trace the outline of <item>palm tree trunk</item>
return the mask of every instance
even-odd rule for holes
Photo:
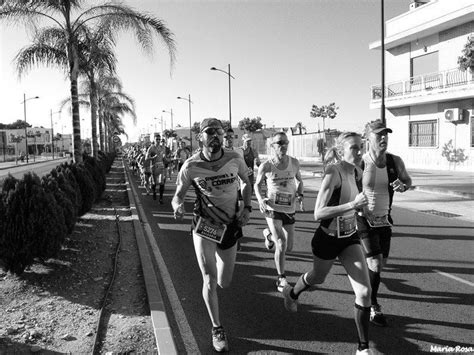
[[[98,102],[98,111],[99,129],[99,133],[100,149],[103,153],[104,151],[104,138],[103,119],[103,115],[101,111],[101,104],[99,99]]]
[[[71,90],[72,112],[72,117],[73,137],[74,159],[76,163],[82,162],[81,132],[80,122],[79,105],[78,98],[77,75],[74,79],[74,75],[71,75]]]
[[[90,95],[91,107],[91,115],[92,137],[92,156],[96,158],[97,158],[98,154],[97,128],[97,89],[95,81],[94,82],[93,77],[90,81],[91,87]]]

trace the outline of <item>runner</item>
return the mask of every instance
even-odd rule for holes
[[[249,179],[252,185],[252,193],[254,188],[254,166],[259,167],[261,163],[258,152],[251,146],[252,138],[249,134],[244,134],[242,138],[243,142],[243,147],[241,148],[243,152],[243,156],[245,161],[248,168]]]
[[[178,148],[175,154],[175,159],[177,163],[177,168],[178,172],[180,171],[182,166],[186,160],[190,157],[191,153],[189,148],[186,146],[186,142],[184,141],[180,141],[178,145]]]
[[[287,283],[285,273],[285,258],[286,252],[291,251],[293,246],[295,215],[295,203],[297,199],[302,207],[303,195],[303,184],[299,167],[299,161],[295,158],[287,155],[288,144],[289,142],[286,133],[282,132],[277,132],[272,139],[273,156],[268,160],[261,164],[258,170],[255,186],[255,193],[259,204],[260,210],[265,216],[268,226],[263,232],[267,249],[271,250],[276,242],[275,252],[274,256],[278,278],[276,284],[278,292],[282,292],[284,287]],[[266,198],[261,190],[265,182],[266,177],[267,195]]]
[[[401,158],[387,152],[388,140],[388,133],[392,133],[391,129],[386,127],[382,120],[376,120],[366,124],[366,135],[369,147],[367,153],[363,155],[362,166],[364,170],[362,182],[363,189],[368,199],[368,206],[357,217],[357,226],[367,261],[372,290],[370,322],[378,326],[387,326],[387,321],[377,300],[377,295],[381,278],[381,271],[386,264],[389,255],[392,232],[391,228],[393,221],[390,214],[394,191],[404,193],[411,185],[411,179]]]
[[[160,204],[163,204],[163,200],[164,186],[166,179],[166,172],[164,162],[165,157],[166,153],[164,147],[160,145],[161,138],[159,134],[155,134],[155,140],[152,144],[148,149],[145,158],[146,160],[150,161],[151,166],[152,178],[152,185],[153,199],[156,200],[156,188],[157,182],[159,185],[159,200]]]
[[[251,190],[244,161],[234,152],[225,150],[221,147],[224,131],[221,122],[214,118],[206,118],[201,122],[198,137],[202,147],[202,151],[195,154],[184,163],[177,177],[177,189],[172,201],[175,219],[181,219],[184,214],[184,199],[189,187],[193,184],[197,197],[193,210],[192,233],[195,251],[203,279],[202,295],[212,324],[212,341],[215,351],[219,352],[228,351],[227,336],[220,319],[218,301],[217,286],[224,288],[230,285],[234,270],[236,255],[236,242],[242,235],[242,226],[248,223],[249,215],[251,208]],[[238,193],[240,176],[242,186],[243,203],[239,204]]]
[[[359,342],[356,354],[370,354],[368,334],[370,307],[370,283],[367,267],[356,229],[355,211],[364,207],[368,203],[364,193],[359,193],[356,180],[361,178],[361,171],[356,172],[356,166],[361,160],[362,141],[359,134],[352,132],[344,132],[338,138],[336,146],[327,152],[325,160],[329,157],[336,156],[338,162],[327,167],[315,205],[314,216],[316,221],[320,221],[320,225],[315,232],[312,240],[313,266],[312,270],[301,275],[298,279],[295,286],[286,285],[283,291],[284,305],[287,310],[293,312],[297,312],[297,298],[303,292],[313,286],[323,284],[337,256],[347,273],[356,297],[354,308],[354,313]]]

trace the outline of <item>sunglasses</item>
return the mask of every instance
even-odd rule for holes
[[[227,135],[225,136],[224,137],[224,138],[228,139],[232,139],[235,138],[231,135]]]
[[[277,142],[273,142],[272,144],[280,146],[287,145],[289,144],[289,141],[275,141]]]
[[[209,135],[216,135],[214,134],[222,135],[224,134],[224,130],[221,128],[208,128],[204,130],[203,131],[203,132]]]

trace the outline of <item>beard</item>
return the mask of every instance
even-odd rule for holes
[[[209,142],[207,146],[211,153],[216,153],[220,151],[221,147],[221,142],[218,140],[220,139],[213,139],[213,140]]]

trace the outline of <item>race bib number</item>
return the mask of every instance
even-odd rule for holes
[[[337,225],[337,237],[339,238],[343,238],[348,237],[352,235],[356,232],[356,220],[355,216],[345,217],[341,216],[336,217]]]
[[[289,193],[281,193],[277,192],[275,196],[275,200],[274,201],[275,205],[286,206],[291,206],[292,202],[292,199],[293,195]]]
[[[367,221],[369,225],[373,228],[386,227],[390,227],[393,225],[389,222],[388,217],[388,215],[383,215],[385,216],[373,216],[367,217]]]
[[[216,224],[209,221],[201,217],[200,216],[195,229],[195,233],[199,236],[206,239],[216,243],[221,243],[227,228],[227,226],[223,224]]]

